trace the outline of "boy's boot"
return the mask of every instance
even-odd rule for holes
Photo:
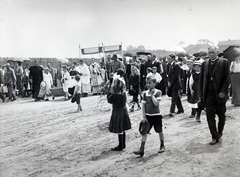
[[[111,149],[114,151],[122,151],[123,149],[123,134],[118,134],[119,145],[116,147]]]
[[[136,155],[140,155],[141,158],[144,154],[144,150],[145,142],[141,142],[141,145],[139,150],[137,151],[132,152]]]

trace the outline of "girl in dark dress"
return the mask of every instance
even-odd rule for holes
[[[189,86],[188,99],[187,99],[189,103],[189,107],[192,109],[191,114],[189,118],[195,118],[197,112],[197,114],[196,120],[199,122],[200,122],[201,109],[199,109],[197,104],[199,100],[198,87],[200,72],[201,62],[197,61],[196,60],[193,64],[194,70],[191,75],[189,79]]]
[[[127,111],[126,104],[126,100],[125,83],[124,79],[118,75],[114,75],[112,84],[111,89],[107,96],[107,99],[110,104],[112,104],[112,113],[109,125],[109,131],[113,133],[117,133],[118,135],[119,145],[116,147],[111,149],[114,151],[122,151],[126,147],[125,143],[126,135],[125,131],[131,129],[131,124],[129,116]]]

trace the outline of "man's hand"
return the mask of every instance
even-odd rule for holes
[[[219,94],[219,98],[225,98],[225,94],[221,92]]]

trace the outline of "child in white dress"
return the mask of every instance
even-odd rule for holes
[[[47,68],[44,68],[43,76],[43,80],[46,84],[46,90],[45,101],[49,101],[49,100],[48,96],[52,94],[51,93],[50,88],[53,87],[53,81],[52,76],[49,72],[49,68],[45,67]]]

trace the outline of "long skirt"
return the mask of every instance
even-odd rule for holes
[[[81,85],[82,93],[90,93],[91,91],[90,84],[84,84],[82,83]]]
[[[240,105],[240,73],[232,73],[231,77],[232,89],[232,104],[236,105]]]
[[[109,131],[113,133],[121,133],[127,130],[131,129],[131,124],[130,119],[128,114],[127,109],[126,107],[118,109],[113,109],[109,125]]]

